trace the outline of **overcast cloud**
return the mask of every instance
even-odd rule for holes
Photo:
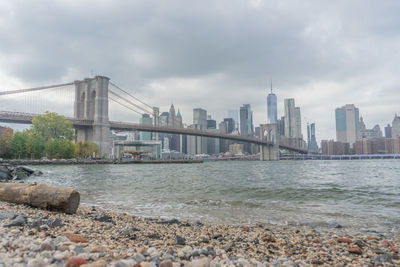
[[[185,123],[192,123],[192,108],[203,107],[218,121],[226,117],[228,109],[238,109],[243,103],[250,103],[254,112],[255,124],[266,123],[266,96],[271,78],[278,98],[278,115],[283,116],[283,98],[294,98],[302,113],[302,123],[315,122],[318,140],[335,138],[334,108],[353,102],[359,108],[369,129],[378,123],[382,128],[393,119],[395,113],[400,113],[399,75],[400,49],[400,1],[370,1],[366,0],[352,1],[284,1],[241,1],[235,0],[217,1],[213,0],[191,1],[160,0],[126,1],[97,0],[87,1],[58,0],[27,1],[12,0],[0,2],[0,91],[78,80],[96,74],[108,76],[111,80],[151,105],[158,106],[164,111],[168,110],[171,103],[180,108]],[[119,119],[137,119],[130,112],[126,111]]]

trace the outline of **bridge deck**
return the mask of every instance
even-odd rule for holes
[[[251,137],[204,131],[194,129],[182,128],[174,128],[162,126],[145,125],[137,123],[115,122],[110,120],[110,127],[112,130],[129,131],[135,131],[158,132],[172,134],[179,134],[205,137],[218,138],[242,142],[252,143],[257,145],[272,146],[273,142]],[[14,112],[0,111],[0,122],[27,124],[31,124],[34,117],[39,115],[38,114],[34,114]],[[75,128],[83,128],[92,126],[93,121],[89,120],[70,118],[66,118],[72,122]],[[297,152],[304,154],[308,154],[307,150],[280,144],[279,148]]]

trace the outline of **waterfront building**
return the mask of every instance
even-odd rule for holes
[[[209,114],[207,121],[207,129],[214,129],[218,128],[216,126],[216,120],[213,120]]]
[[[169,111],[168,122],[168,126],[171,127],[175,127],[176,120],[175,117],[176,116],[175,113],[175,109],[173,104],[172,103]]]
[[[4,134],[2,133],[9,132],[10,132],[11,135],[13,135],[13,131],[12,128],[0,126],[0,137]]]
[[[385,142],[385,138],[374,138],[372,139],[367,139],[357,140],[354,146],[354,150],[355,154],[361,155],[362,154],[381,154],[386,153],[387,149],[386,147],[389,143]]]
[[[392,128],[389,123],[384,129],[385,133],[385,137],[388,138],[392,138]]]
[[[260,139],[261,137],[261,128],[259,127],[255,127],[255,131],[254,132],[255,138],[256,138]]]
[[[187,136],[187,146],[188,154],[194,155],[201,154],[207,154],[207,137],[193,136]],[[196,108],[194,109],[193,110],[193,124],[189,127],[191,128],[200,130],[204,131],[207,130],[207,111],[204,109],[200,108]]]
[[[350,149],[350,145],[349,143],[345,143],[332,140],[323,140],[322,139],[321,144],[322,155],[342,155],[349,154]]]
[[[277,98],[275,94],[273,93],[272,88],[272,80],[271,82],[271,91],[269,95],[268,93],[267,100],[267,123],[277,123]]]
[[[162,139],[163,143],[162,141],[162,147],[163,151],[170,151],[169,140],[168,136],[163,136],[163,141]]]
[[[207,154],[212,155],[216,155],[220,153],[220,143],[222,141],[218,138],[207,138]],[[219,130],[214,128],[211,128],[209,129],[206,130],[212,132],[216,133],[219,133]]]
[[[159,139],[161,140],[163,149],[165,146],[170,150],[175,150],[185,154],[186,148],[186,135],[171,134],[159,133]],[[162,126],[177,128],[183,128],[182,117],[179,108],[177,113],[175,115],[175,108],[172,103],[169,112],[162,112],[159,117],[158,124]],[[168,139],[168,143],[164,144],[167,139]]]
[[[165,148],[169,150],[169,137],[171,135],[163,133],[159,133],[159,140],[161,140],[162,144],[162,148],[165,149]],[[168,121],[169,113],[167,112],[162,112],[160,116],[159,117],[159,125],[162,126],[168,126]],[[167,137],[168,143],[166,144],[165,145],[165,141]]]
[[[283,115],[280,120],[277,121],[277,122],[278,130],[277,128],[278,133],[282,136],[285,136],[285,118]]]
[[[244,155],[244,146],[243,144],[233,143],[235,144],[230,144],[229,147],[229,152],[233,154],[234,155]]]
[[[335,110],[336,130],[336,138],[338,142],[349,143],[352,148],[357,139],[358,140],[360,136],[359,119],[359,109],[353,104],[346,104],[346,105]]]
[[[385,138],[385,147],[386,153],[391,154],[400,154],[400,136],[392,138]]]
[[[235,120],[234,122],[233,118],[224,118],[224,122],[226,126],[226,131],[224,132],[228,133],[232,133],[235,129]]]
[[[215,155],[219,153],[220,144],[220,140],[217,138],[207,138],[207,153],[210,155]],[[218,133],[219,133],[219,131],[216,126],[216,120],[213,120],[211,116],[212,115],[208,115],[207,124],[207,131]]]
[[[141,118],[139,120],[140,124],[147,125],[151,126],[153,123],[153,121],[149,114],[143,114]],[[153,133],[149,132],[140,131],[139,138],[142,141],[148,141],[152,140],[152,134]]]
[[[240,134],[244,136],[252,136],[254,132],[253,125],[252,111],[251,108],[250,104],[244,104],[243,107],[240,107]]]
[[[240,134],[243,136],[250,136],[250,137],[254,135],[253,120],[252,112],[250,104],[244,104],[243,107],[240,107]],[[251,145],[247,143],[244,144],[244,149],[245,153],[251,153]]]
[[[230,109],[229,111],[228,109],[228,118],[232,118],[234,121],[234,130],[239,130],[239,124],[238,111],[234,109]]]
[[[372,129],[367,129],[367,128],[363,120],[363,118],[361,115],[359,124],[360,132],[360,137],[357,139],[369,139],[380,138],[383,136],[379,125],[375,125]]]
[[[181,128],[179,124],[179,118],[177,118],[175,109],[173,104],[172,103],[169,111],[168,122],[168,127],[179,128]],[[175,134],[171,134],[169,135],[170,145],[170,150],[175,151],[180,151],[180,135]]]
[[[396,113],[392,123],[392,128],[391,135],[392,133],[392,138],[400,136],[400,118]]]
[[[179,151],[179,152],[185,154],[187,151],[187,135],[179,135],[179,149],[176,150]],[[176,115],[176,127],[179,128],[183,128],[183,121],[182,116],[180,112],[180,110],[178,107],[178,111]]]
[[[218,124],[218,128],[220,133],[227,133],[227,126],[225,121],[223,121]]]
[[[159,126],[160,124],[160,111],[158,107],[153,107],[153,125],[155,126]],[[159,135],[159,133],[157,132],[153,132],[152,135],[152,140],[156,140],[156,141],[160,140]]]
[[[286,137],[290,138],[294,138],[295,137],[295,133],[296,125],[295,127],[296,122],[295,121],[295,100],[292,98],[288,99],[284,99],[284,114],[285,112],[284,121],[284,132]]]
[[[318,153],[319,150],[318,145],[316,140],[315,131],[315,123],[310,123],[312,124],[307,124],[307,130],[308,150],[311,152]]]
[[[301,116],[300,107],[295,107],[295,129],[294,138],[303,139],[302,131],[301,126]]]
[[[200,125],[202,131],[203,130],[207,129],[207,111],[204,109],[200,108],[197,108],[193,109],[193,124],[197,124]]]

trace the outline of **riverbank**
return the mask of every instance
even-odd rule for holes
[[[0,160],[0,164],[21,165],[82,165],[105,164],[182,164],[199,163],[203,163],[203,160],[180,159],[174,160],[128,160],[130,159],[124,160],[120,160],[98,159],[58,159],[56,160]]]
[[[0,266],[43,266],[47,264],[51,266],[64,266],[69,261],[84,261],[92,266],[133,266],[139,262],[141,267],[218,266],[272,266],[304,266],[324,264],[342,266],[351,264],[355,266],[371,265],[400,266],[400,236],[389,233],[378,233],[372,230],[361,233],[352,232],[348,229],[339,227],[325,230],[317,230],[306,226],[290,227],[262,224],[237,226],[227,225],[213,225],[190,221],[152,219],[107,212],[96,208],[80,207],[77,214],[71,215],[0,202]]]

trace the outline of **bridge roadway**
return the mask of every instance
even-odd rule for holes
[[[171,134],[179,134],[205,137],[218,138],[242,142],[252,143],[257,145],[268,146],[272,146],[274,142],[255,138],[228,134],[211,132],[185,128],[176,128],[161,126],[146,125],[135,123],[118,122],[110,121],[110,129],[118,131],[138,131],[155,132]],[[38,114],[22,113],[16,112],[0,111],[0,122],[26,124],[31,124],[33,117],[38,116]],[[82,128],[91,127],[93,122],[92,120],[84,120],[67,117],[65,118],[72,122],[75,128]],[[281,144],[280,143],[279,148],[297,152],[303,154],[307,154],[308,150],[301,149],[294,147]]]

